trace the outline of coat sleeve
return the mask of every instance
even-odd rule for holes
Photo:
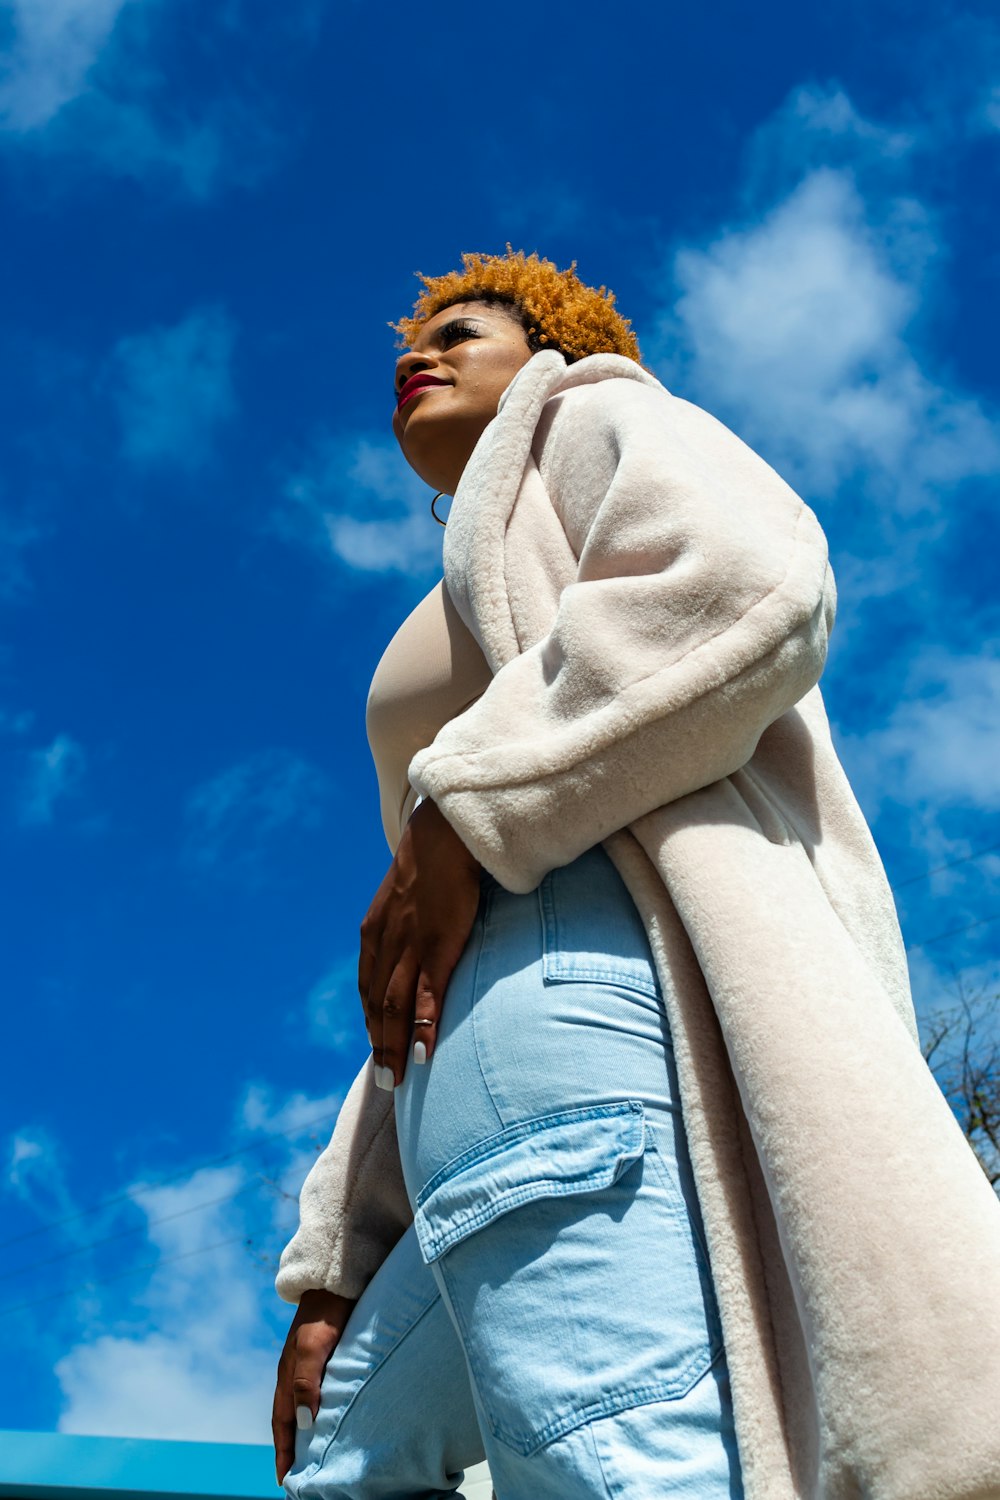
[[[307,1289],[325,1289],[355,1300],[413,1219],[399,1161],[392,1093],[376,1089],[370,1057],[356,1078],[339,1113],[331,1141],[309,1172],[300,1194],[300,1227],[281,1255],[276,1285],[280,1297],[295,1304]]]
[[[525,650],[499,668],[485,693],[412,760],[411,784],[437,804],[484,867],[511,892],[529,892],[553,868],[563,865],[646,813],[735,772],[749,760],[763,731],[816,684],[823,667],[836,598],[824,536],[816,516],[762,459],[707,413],[658,389],[619,379],[567,392],[542,422],[549,429],[537,455],[540,475],[578,562],[575,576]],[[506,579],[485,581],[485,587],[509,586],[518,562],[507,546]]]

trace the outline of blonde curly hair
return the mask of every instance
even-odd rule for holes
[[[506,256],[494,256],[472,252],[462,254],[463,269],[432,277],[417,273],[424,286],[411,315],[391,324],[403,347],[411,346],[425,322],[446,307],[469,300],[506,305],[520,318],[532,353],[549,347],[560,351],[569,363],[594,353],[612,352],[641,363],[640,347],[628,321],[614,309],[615,296],[604,287],[590,288],[577,277],[575,260],[568,269],[560,272],[552,261],[513,250],[508,242]]]

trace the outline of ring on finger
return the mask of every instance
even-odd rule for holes
[[[417,1018],[413,1022],[413,1026],[432,1026],[435,1024],[433,1020]]]

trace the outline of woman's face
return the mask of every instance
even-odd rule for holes
[[[485,427],[496,414],[499,398],[519,369],[531,358],[524,330],[514,312],[509,313],[501,306],[472,301],[447,307],[424,323],[412,347],[397,360],[395,379],[397,406],[393,419],[393,431],[409,464],[432,488],[453,495],[466,464]]]

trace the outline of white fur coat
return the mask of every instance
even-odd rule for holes
[[[834,751],[818,686],[836,599],[817,517],[760,458],[705,412],[669,394],[635,363],[606,354],[567,367],[557,353],[541,352],[519,373],[472,457],[455,497],[445,539],[446,586],[495,673],[487,692],[412,761],[410,781],[442,809],[479,861],[510,891],[529,892],[550,871],[603,840],[641,912],[663,977],[690,1147],[720,1304],[747,1500],[979,1500],[1000,1495],[1000,1207],[919,1053],[899,927],[878,854]],[[368,1065],[354,1084],[331,1143],[303,1188],[300,1230],[284,1253],[277,1286],[289,1301],[313,1285],[356,1296],[411,1218],[398,1162],[390,1097],[374,1089]]]

